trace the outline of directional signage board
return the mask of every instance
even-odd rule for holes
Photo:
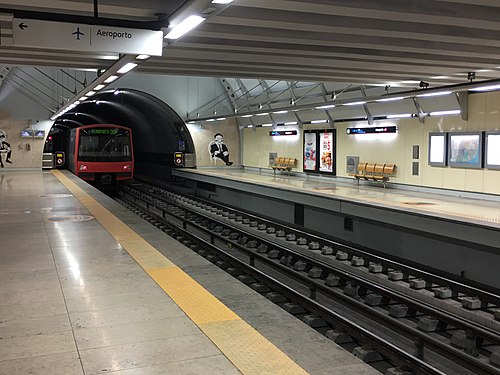
[[[37,20],[13,18],[13,46],[20,46],[89,52],[111,52],[127,54],[144,54],[156,56],[162,56],[163,38],[163,32],[150,30],[127,28],[121,28],[97,25],[78,24]]]

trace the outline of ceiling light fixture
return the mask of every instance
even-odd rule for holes
[[[117,79],[119,78],[119,76],[113,75],[111,75],[111,76],[104,80],[103,82],[106,83],[111,83]]]
[[[452,93],[451,91],[439,91],[437,92],[433,92],[417,95],[417,97],[430,97],[441,96],[448,95]]]
[[[315,107],[315,109],[328,109],[333,108],[336,106],[334,105],[325,105],[321,106]]]
[[[470,91],[475,92],[482,92],[489,91],[500,90],[500,84],[495,84],[497,85],[491,85],[487,86],[479,87],[472,89],[468,90]]]
[[[229,4],[234,0],[213,0],[212,3],[217,4]]]
[[[191,15],[185,19],[175,26],[173,28],[164,38],[169,39],[177,39],[185,34],[195,28],[206,19],[202,17],[197,15]]]
[[[357,101],[359,102],[346,103],[343,105],[352,106],[366,104],[366,101]]]
[[[329,121],[327,120],[313,120],[309,122],[312,124],[317,124],[326,123]]]
[[[135,57],[137,58],[135,59],[140,60],[146,60],[150,58],[152,56],[145,54],[141,54]]]
[[[98,91],[105,87],[105,86],[104,84],[100,84],[96,86],[96,88],[95,86],[93,90],[96,91]]]
[[[279,111],[273,112],[273,114],[285,114],[289,112],[286,110],[283,110]]]
[[[394,97],[390,98],[384,98],[376,100],[376,102],[386,102],[397,101],[405,99],[405,97]]]
[[[386,118],[389,119],[407,118],[409,118],[413,117],[413,114],[408,113],[406,114],[395,114],[387,115]]]
[[[117,72],[119,74],[124,74],[130,71],[135,68],[138,64],[130,62],[120,68]]]
[[[265,127],[271,127],[274,125],[271,123],[265,123],[267,124],[263,124],[260,126]]]
[[[446,110],[444,111],[440,111],[430,112],[429,115],[432,116],[440,116],[453,115],[457,115],[461,113],[461,111],[459,110]]]

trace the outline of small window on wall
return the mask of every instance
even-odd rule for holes
[[[500,169],[500,132],[486,132],[486,153],[485,151],[486,158],[485,163],[485,167],[489,169]]]
[[[429,145],[428,160],[428,164],[432,166],[447,166],[447,133],[429,133]]]
[[[482,168],[483,154],[483,132],[458,132],[456,133],[449,133],[448,150],[448,165],[452,167],[467,168]]]

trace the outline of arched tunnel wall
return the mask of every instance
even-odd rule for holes
[[[170,172],[173,165],[173,153],[178,150],[193,154],[196,152],[194,143],[187,127],[181,117],[169,106],[158,98],[144,92],[132,89],[125,89],[121,88],[97,93],[91,99],[79,104],[75,108],[56,119],[54,127],[64,131],[78,126],[99,123],[108,123],[122,125],[132,129],[134,142],[136,173],[161,178],[170,178]]]

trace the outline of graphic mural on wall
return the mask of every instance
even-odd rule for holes
[[[12,153],[11,145],[7,142],[6,141],[7,135],[5,131],[1,129],[0,130],[0,167],[4,169],[3,155],[6,154],[6,158],[5,162],[8,163],[12,163],[12,161],[10,160]]]
[[[229,160],[229,154],[227,146],[224,142],[223,135],[220,133],[216,133],[214,136],[214,141],[210,142],[209,147],[209,152],[212,159],[218,158],[225,162],[226,166],[230,166],[234,163]]]

